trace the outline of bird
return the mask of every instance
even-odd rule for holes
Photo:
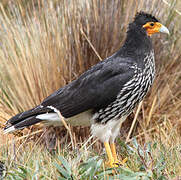
[[[118,160],[115,143],[116,138],[119,134],[121,125],[126,119],[127,117],[143,99],[151,87],[155,78],[155,58],[154,51],[151,39],[152,35],[159,32],[169,34],[167,27],[162,24],[151,14],[141,11],[135,14],[135,16],[128,26],[125,39],[122,47],[111,56],[99,62],[86,71],[76,79],[53,93],[43,100],[40,104],[33,108],[24,112],[18,114],[9,119],[5,125],[4,133],[12,132],[42,122],[49,125],[62,126],[63,124],[58,112],[60,112],[66,123],[68,123],[73,126],[90,126],[91,132],[93,136],[98,138],[104,145],[108,160],[107,163],[112,168],[120,166],[120,160]]]

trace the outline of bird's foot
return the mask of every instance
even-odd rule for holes
[[[111,168],[115,168],[119,167],[119,163],[115,161],[107,161],[106,163],[105,161],[105,166]]]
[[[116,160],[113,162],[119,166],[117,167],[124,166],[125,166],[126,161],[127,163],[127,158],[126,158],[122,160]]]
[[[125,166],[126,161],[127,163],[127,158],[126,158],[121,161],[117,160],[113,160],[105,162],[106,167],[115,168],[122,166]]]

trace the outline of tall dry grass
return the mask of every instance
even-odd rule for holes
[[[33,3],[27,3],[24,1],[11,2],[5,9],[1,3],[0,10],[0,94],[1,98],[0,105],[0,122],[2,126],[7,119],[17,113],[31,108],[39,103],[52,92],[70,82],[91,66],[115,52],[123,44],[128,23],[132,20],[136,12],[142,10],[153,14],[164,24],[168,27],[170,33],[169,37],[162,35],[154,35],[153,40],[156,56],[157,72],[157,76],[153,87],[138,110],[133,128],[130,130],[131,125],[135,116],[131,115],[123,125],[121,132],[123,136],[127,137],[127,142],[129,142],[132,136],[136,136],[143,140],[149,140],[154,137],[160,139],[166,143],[172,143],[171,134],[176,132],[181,133],[180,119],[181,107],[181,50],[181,45],[180,41],[181,35],[181,16],[177,8],[179,1],[172,0],[168,3],[164,0],[144,0],[136,1],[118,0],[114,1],[108,0],[101,1],[95,0],[82,1],[78,0],[66,1],[67,0],[55,1],[44,1],[38,0]],[[77,129],[73,130],[79,136]],[[88,133],[83,132],[82,136]],[[65,131],[62,136],[66,134]],[[127,135],[129,131],[129,137]]]

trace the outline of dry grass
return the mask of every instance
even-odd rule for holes
[[[69,2],[65,0],[59,1],[58,0],[46,1],[37,0],[35,4],[25,1],[16,3],[6,4],[6,9],[1,4],[0,11],[0,93],[1,98],[0,105],[0,123],[2,126],[8,118],[17,113],[31,108],[39,103],[52,92],[68,83],[79,76],[83,72],[100,60],[105,58],[110,55],[118,49],[124,41],[127,26],[129,21],[131,21],[137,11],[143,10],[151,13],[158,17],[162,23],[166,25],[172,34],[168,37],[163,35],[154,35],[153,40],[155,49],[157,69],[157,76],[153,87],[144,101],[137,113],[135,124],[129,132],[134,115],[131,115],[123,125],[121,130],[122,136],[127,137],[128,131],[130,136],[126,139],[129,143],[131,138],[135,136],[142,142],[156,140],[168,146],[173,146],[181,142],[181,138],[175,134],[181,135],[181,121],[180,117],[181,109],[181,43],[181,25],[179,7],[179,1],[169,1],[170,5],[164,0],[151,0],[129,1],[123,0],[109,1],[111,0],[100,1],[96,0],[92,1],[73,1]],[[72,130],[72,135],[76,145],[78,141],[85,141],[82,139],[88,135],[87,131],[79,127]],[[70,141],[67,132],[62,128],[57,130],[61,143]],[[39,126],[32,129],[23,131],[25,136],[37,130],[37,139],[43,135]],[[2,135],[1,144],[5,144],[11,136],[6,138]],[[101,147],[97,143],[96,146]],[[32,137],[31,135],[28,142]]]

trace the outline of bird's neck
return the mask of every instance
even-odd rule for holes
[[[146,32],[133,28],[128,30],[127,35],[125,42],[123,46],[120,50],[125,55],[131,56],[133,53],[134,57],[136,55],[139,55],[137,56],[148,53],[152,50],[152,44],[151,40],[149,36],[147,36]]]

